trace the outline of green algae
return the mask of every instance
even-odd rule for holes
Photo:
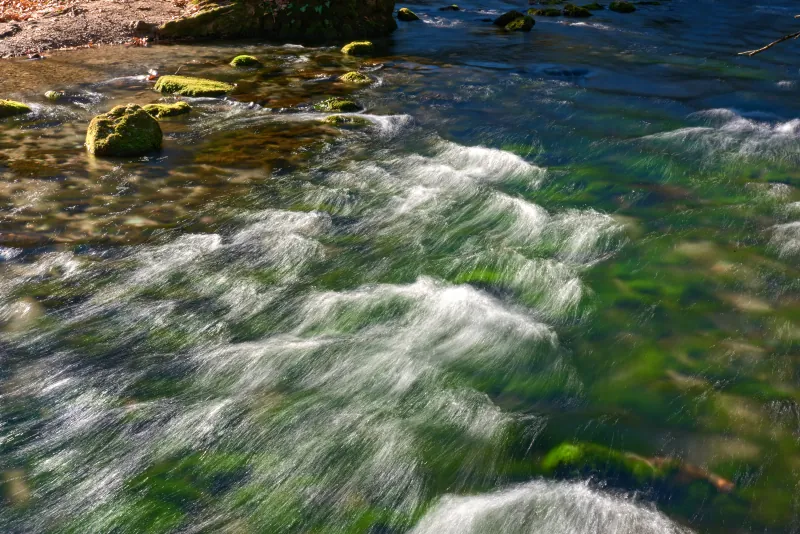
[[[0,100],[0,118],[4,118],[17,115],[30,113],[33,110],[27,105],[20,102],[9,100]]]
[[[231,59],[230,66],[235,67],[259,67],[263,64],[255,57],[251,55],[239,55]]]
[[[331,113],[354,112],[364,109],[354,101],[349,99],[338,97],[333,97],[317,103],[313,107],[318,111]]]
[[[160,103],[150,104],[143,106],[143,109],[152,116],[157,119],[181,115],[191,112],[192,108],[188,103],[181,101],[177,102],[171,103]]]
[[[232,91],[235,87],[230,84],[214,80],[184,76],[168,75],[159,78],[154,87],[155,90],[166,94],[173,94],[183,96],[195,97],[208,96],[222,96]]]
[[[374,44],[370,41],[354,41],[344,46],[341,50],[342,53],[346,55],[357,56],[365,56],[372,55],[375,50]]]
[[[124,106],[117,106],[107,113],[95,117],[89,125],[86,136],[86,146],[89,153],[99,156],[121,157],[140,156],[160,149],[162,142],[162,133],[157,121],[141,107],[134,104]]]
[[[526,15],[525,17],[518,18],[508,24],[503,28],[507,31],[518,31],[529,32],[533,28],[535,24],[535,20],[531,17]]]
[[[355,71],[351,71],[339,77],[338,79],[343,82],[348,83],[360,85],[367,85],[372,83],[374,81],[368,75]]]

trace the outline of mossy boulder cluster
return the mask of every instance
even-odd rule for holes
[[[9,100],[0,100],[0,118],[4,118],[16,115],[26,114],[32,111],[28,105],[20,102]]]
[[[394,17],[394,0],[311,0],[289,3],[283,7],[276,8],[274,3],[261,0],[235,0],[225,5],[209,4],[192,16],[165,23],[157,31],[162,38],[184,38],[203,39],[257,37],[308,42],[325,42],[363,37],[386,36],[398,27]]]
[[[417,21],[421,19],[417,16],[414,12],[407,8],[401,8],[398,12],[397,16],[398,20],[408,22]]]
[[[114,157],[130,157],[141,156],[160,149],[162,144],[163,135],[157,120],[141,107],[133,103],[126,106],[117,106],[107,113],[96,116],[90,123],[86,137],[86,146],[89,153],[99,156]]]
[[[226,83],[208,79],[183,76],[174,76],[170,75],[159,78],[154,87],[155,90],[165,94],[170,94],[193,97],[212,96],[222,96],[232,91],[236,87]]]
[[[181,115],[189,113],[192,109],[188,103],[180,101],[173,103],[158,103],[145,105],[143,108],[147,113],[157,119]]]
[[[535,24],[535,20],[531,16],[523,14],[517,11],[509,11],[494,20],[493,24],[501,27],[508,31],[520,31],[529,32]]]
[[[231,67],[259,67],[263,64],[255,57],[251,55],[239,55],[232,59],[230,63]]]

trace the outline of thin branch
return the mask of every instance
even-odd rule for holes
[[[753,56],[757,54],[765,51],[782,42],[787,40],[796,39],[800,36],[800,31],[792,34],[787,35],[761,48],[753,50],[741,52],[737,55]]]

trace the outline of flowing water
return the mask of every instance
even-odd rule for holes
[[[751,59],[735,56],[794,29],[792,2],[666,0],[626,16],[603,10],[590,19],[540,18],[531,34],[502,34],[485,20],[523,2],[465,0],[461,12],[441,12],[437,3],[408,3],[424,20],[402,26],[372,59],[346,58],[336,49],[242,43],[95,49],[53,54],[43,61],[3,60],[3,95],[33,103],[34,114],[4,121],[0,131],[0,532],[16,533],[547,533],[797,532],[800,528],[800,107],[800,64],[793,41]],[[88,119],[118,103],[158,101],[144,75],[150,68],[237,82],[230,99],[190,99],[194,112],[166,121],[163,153],[135,160],[94,160],[82,146]],[[672,500],[646,488],[620,487],[598,476],[555,480],[540,467],[544,454],[562,442],[588,442],[648,458],[670,457],[735,484],[731,492],[694,492]],[[340,130],[322,123],[310,104],[333,95],[351,95],[365,105],[369,127]],[[356,67],[367,71],[377,83],[361,90],[338,83],[335,77]],[[225,63],[242,51],[260,56],[265,68],[239,72]],[[42,95],[47,88],[67,91],[66,100],[50,104]]]

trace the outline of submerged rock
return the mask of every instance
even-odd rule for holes
[[[609,9],[616,12],[621,13],[630,13],[636,11],[636,7],[632,3],[624,1],[615,1],[610,4]]]
[[[338,79],[343,82],[347,83],[363,85],[371,84],[373,80],[369,76],[359,72],[353,71],[345,74],[339,77]]]
[[[348,99],[337,97],[333,97],[315,104],[314,108],[318,111],[339,113],[342,112],[354,112],[363,109],[360,105],[353,101]]]
[[[566,4],[563,9],[563,15],[567,17],[580,18],[584,18],[592,16],[592,13],[586,8],[577,6],[573,4]]]
[[[407,8],[401,8],[398,12],[397,17],[399,20],[408,22],[420,20],[418,16],[414,12]]]
[[[450,5],[439,8],[440,11],[460,11],[461,8],[457,5],[456,4],[452,4]]]
[[[562,15],[562,11],[557,8],[545,8],[541,9],[528,9],[528,15],[538,16],[557,17]]]
[[[361,117],[341,115],[333,115],[326,118],[321,122],[338,127],[363,127],[368,126],[372,123],[370,121]]]
[[[260,61],[256,57],[249,55],[238,55],[229,63],[233,67],[258,67],[262,65]]]
[[[154,89],[162,93],[173,94],[184,96],[196,97],[205,96],[221,96],[226,94],[234,89],[233,85],[213,80],[207,79],[183,76],[171,76],[162,76],[156,83]]]
[[[50,91],[45,92],[44,97],[53,102],[61,100],[65,95],[66,94],[62,91],[48,90]]]
[[[532,29],[535,24],[535,20],[531,17],[526,15],[526,16],[516,19],[505,26],[505,31],[519,31],[528,32]]]
[[[126,106],[117,106],[107,113],[99,115],[92,120],[87,131],[86,144],[89,153],[99,156],[122,157],[140,156],[161,149],[163,135],[157,120],[139,106],[134,104],[130,104]]]
[[[368,41],[356,41],[348,44],[344,46],[341,50],[342,54],[357,56],[364,56],[372,54],[374,51],[374,46],[372,42]]]
[[[143,106],[143,109],[152,116],[157,119],[180,115],[189,113],[192,109],[188,103],[181,101],[169,104],[163,103],[150,104]]]
[[[157,31],[162,38],[175,38],[210,39],[251,37],[308,42],[321,42],[351,39],[358,37],[374,37],[387,35],[397,28],[394,12],[394,0],[371,0],[360,2],[351,1],[309,0],[302,2],[277,2],[265,2],[261,0],[236,0],[222,6],[210,3],[193,15],[165,23]]]
[[[27,105],[20,102],[9,100],[0,100],[0,118],[10,117],[11,116],[29,113],[33,110]]]
[[[604,6],[596,2],[592,2],[594,3],[587,4],[583,6],[582,7],[591,11],[601,10],[605,9]]]
[[[515,20],[526,16],[517,11],[510,11],[505,13],[493,21],[493,24],[497,26],[504,27]]]

